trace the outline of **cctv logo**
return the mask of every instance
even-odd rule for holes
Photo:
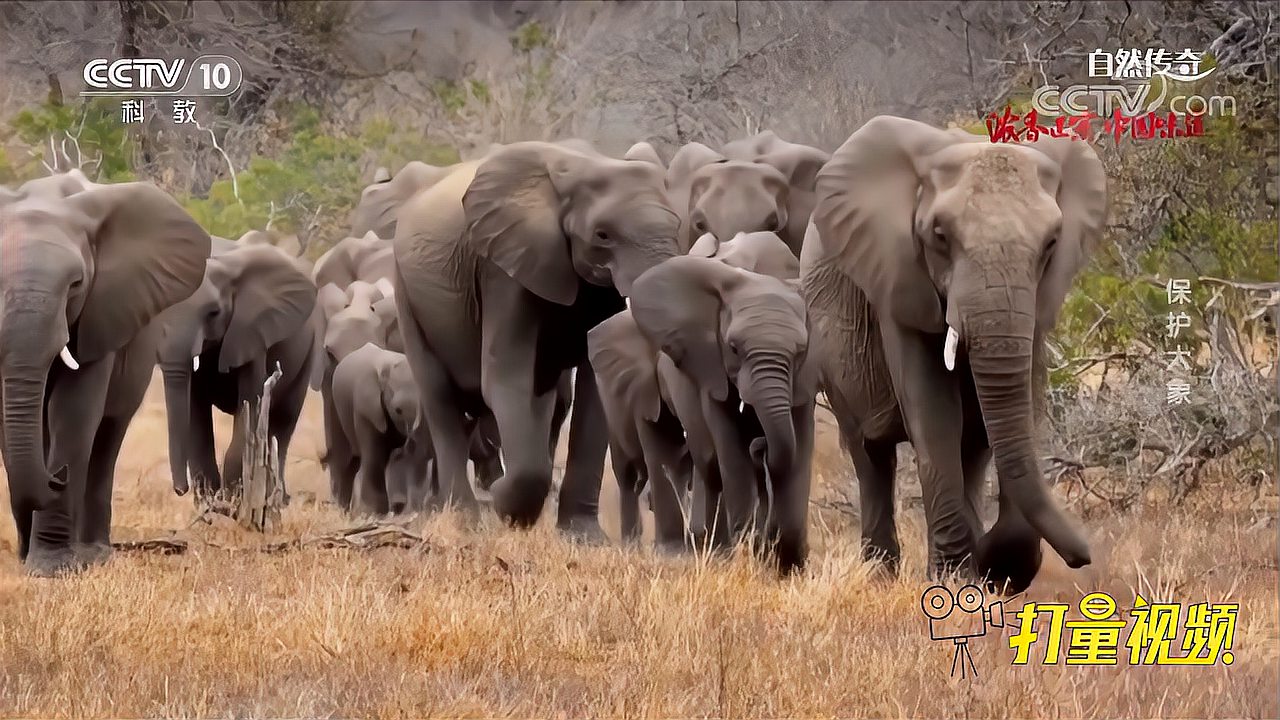
[[[1004,628],[1003,604],[997,600],[984,608],[984,594],[978,586],[970,584],[961,588],[955,595],[945,586],[935,585],[926,589],[922,595],[921,602],[923,612],[929,620],[931,640],[951,640],[955,646],[951,671],[953,678],[958,664],[962,678],[967,677],[966,666],[976,678],[977,674],[968,645],[969,639],[986,636],[988,627]]]
[[[95,59],[86,64],[83,71],[83,79],[89,87],[101,90],[145,91],[157,88],[170,91],[179,89],[181,73],[185,65],[185,60],[180,58],[170,61],[147,58],[133,58],[110,61],[105,59]]]

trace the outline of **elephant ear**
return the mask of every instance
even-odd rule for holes
[[[505,147],[482,162],[462,199],[467,226],[465,240],[478,255],[488,259],[532,293],[548,301],[562,305],[572,305],[577,298],[579,279],[573,267],[568,241],[561,224],[561,194],[557,187],[569,184],[587,157],[555,146],[541,143],[517,143]]]
[[[85,230],[95,258],[95,269],[77,325],[77,355],[81,362],[96,360],[123,347],[159,313],[191,296],[200,287],[211,250],[211,238],[173,198],[150,183],[136,182],[96,186],[68,197],[67,203],[89,220]]]
[[[785,147],[778,148],[755,157],[756,162],[768,165],[780,171],[787,179],[790,187],[810,192],[814,190],[818,173],[830,159],[831,155],[819,149],[804,145],[787,143]]]
[[[355,381],[355,393],[354,404],[355,412],[370,422],[381,433],[385,433],[388,427],[386,413],[383,403],[383,390],[389,380],[391,367],[390,363],[386,362],[376,353],[372,355],[375,361],[372,367],[364,368]],[[368,352],[372,352],[376,346],[367,343],[359,352],[362,356]]]
[[[816,178],[816,205],[812,217],[818,233],[812,259],[817,262],[833,260],[865,294],[877,311],[901,324],[928,332],[940,332],[945,328],[941,301],[928,273],[913,230],[916,201],[920,185],[922,159],[959,140],[955,136],[919,122],[890,116],[878,116],[861,127],[838,149]]]
[[[266,353],[268,348],[298,332],[309,319],[316,303],[317,292],[313,283],[288,260],[270,248],[249,246],[220,258],[234,269],[232,314],[219,352],[219,371],[224,373]]]
[[[624,155],[622,159],[629,160],[644,161],[652,163],[665,171],[666,167],[656,149],[648,142],[643,141],[635,143]]]
[[[798,279],[800,274],[798,260],[791,250],[776,233],[761,231],[749,233],[740,233],[732,239],[721,244],[715,253],[714,258],[734,267],[783,280]]]
[[[656,422],[661,411],[659,390],[655,362],[657,352],[640,330],[630,310],[624,310],[612,316],[587,333],[588,356],[603,396],[620,399],[623,405],[650,422]]]
[[[311,318],[314,331],[312,370],[310,381],[311,388],[318,391],[322,386],[326,363],[325,359],[324,338],[329,319],[345,307],[347,300],[345,292],[332,283],[326,283],[317,293],[317,298]]]
[[[1037,306],[1037,322],[1046,329],[1052,329],[1075,276],[1088,261],[1101,239],[1108,209],[1107,181],[1103,166],[1090,144],[1065,138],[1044,138],[1029,145],[1054,160],[1060,167],[1060,179],[1057,191],[1057,202],[1062,215],[1062,224],[1059,238],[1038,289]]]
[[[668,355],[677,367],[718,402],[727,398],[728,380],[725,369],[720,318],[723,304],[722,295],[741,281],[741,272],[713,259],[678,256],[666,260],[642,274],[635,284],[630,298],[632,314],[638,326],[651,343]]]

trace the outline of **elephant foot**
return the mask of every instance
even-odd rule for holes
[[[557,522],[557,527],[566,537],[575,542],[591,545],[608,545],[608,539],[599,524],[596,515],[576,515]]]
[[[523,528],[532,527],[542,514],[543,508],[551,488],[549,480],[545,482],[535,479],[522,480],[507,473],[494,482],[490,490],[494,511],[504,520],[516,527]],[[596,530],[600,531],[597,523]]]
[[[690,552],[691,548],[688,542],[682,539],[678,540],[664,539],[666,540],[656,540],[654,545],[656,553],[661,556],[668,557],[674,557],[687,555]]]
[[[55,547],[41,546],[33,546],[28,553],[25,563],[25,570],[29,576],[47,578],[67,576],[81,571],[87,567],[87,562],[70,546],[59,546]]]
[[[1038,535],[1006,529],[998,522],[979,540],[976,555],[976,563],[979,577],[985,580],[988,592],[1011,595],[1025,591],[1037,575],[1043,559],[1043,552]]]
[[[110,558],[114,551],[109,543],[95,542],[77,544],[74,549],[76,556],[83,562],[86,567],[105,564]]]

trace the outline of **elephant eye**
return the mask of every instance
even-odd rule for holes
[[[701,217],[693,221],[693,228],[696,232],[701,233],[706,232],[706,223]]]
[[[781,229],[779,226],[779,215],[775,212],[773,212],[766,218],[765,225],[768,229],[776,231]]]
[[[934,235],[937,245],[942,248],[946,248],[948,245],[948,239],[941,226],[934,226]]]
[[[602,241],[606,241],[610,238],[608,232],[603,229],[597,229],[594,234],[596,239]]]
[[[738,343],[735,341],[730,341],[728,345],[730,350],[732,354],[736,356],[740,354]]]

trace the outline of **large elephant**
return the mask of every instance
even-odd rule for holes
[[[155,364],[156,315],[191,295],[200,285],[211,237],[168,195],[146,182],[100,185],[69,174],[33,181],[16,192],[0,192],[0,391],[3,396],[3,453],[21,558],[33,574],[53,574],[109,552],[113,473],[125,432],[142,399]]]
[[[288,449],[304,401],[311,372],[315,328],[311,319],[317,293],[309,278],[275,248],[250,245],[208,258],[202,284],[189,298],[165,311],[159,319],[163,333],[158,356],[163,375],[168,423],[170,469],[175,492],[181,496],[189,490],[189,475],[196,480],[198,493],[205,496],[223,489],[234,493],[239,488],[248,419],[241,408],[246,401],[255,413],[266,379],[278,366],[282,374],[273,390],[268,432],[277,442],[282,485]],[[233,433],[220,474],[215,455],[212,408],[234,416]]]
[[[396,236],[396,297],[407,356],[423,394],[423,409],[436,450],[443,493],[466,505],[475,501],[464,471],[468,444],[462,420],[492,412],[497,423],[506,473],[492,488],[493,505],[499,515],[522,527],[534,524],[551,488],[553,417],[557,385],[568,370],[578,368],[566,474],[561,487],[558,526],[601,538],[597,517],[599,485],[607,443],[607,427],[585,351],[586,330],[625,307],[623,299],[640,273],[676,253],[679,218],[667,202],[661,169],[651,163],[613,159],[557,143],[523,142],[500,147],[484,159],[461,164],[452,174],[418,195],[402,210]]]
[[[830,154],[818,148],[783,140],[771,131],[763,131],[751,137],[727,143],[720,151],[731,162],[747,162],[774,168],[786,179],[785,211],[786,219],[778,233],[798,258],[809,220],[815,204],[815,185],[817,174],[830,158]],[[772,230],[765,228],[744,228],[744,230]]]
[[[803,566],[807,552],[807,511],[818,373],[803,301],[794,282],[737,268],[715,259],[685,256],[668,260],[638,278],[629,301],[638,328],[698,390],[701,418],[713,447],[698,450],[700,439],[689,433],[690,452],[716,457],[722,488],[707,487],[707,509],[721,507],[732,538],[763,530],[765,546],[774,550],[780,569],[786,573]],[[680,420],[697,414],[697,409],[679,405],[679,393],[671,393]],[[763,493],[758,492],[757,462],[763,472]],[[763,510],[763,527],[758,523],[757,499]],[[698,473],[704,482],[713,482],[712,473]]]
[[[415,195],[447,176],[455,169],[456,165],[439,167],[412,160],[396,173],[383,179],[375,178],[375,182],[362,189],[361,199],[353,212],[351,236],[362,237],[368,234],[387,239],[394,237],[399,209]]]
[[[959,569],[1019,592],[1030,584],[1041,564],[1041,537],[1074,569],[1091,562],[1087,541],[1051,499],[1042,477],[1033,440],[1035,396],[1044,391],[1043,344],[1073,279],[1101,235],[1108,202],[1103,166],[1087,143],[1052,138],[1021,145],[993,145],[980,136],[939,130],[916,121],[880,115],[854,133],[818,175],[816,208],[801,260],[803,288],[816,327],[828,340],[822,363],[823,382],[859,477],[864,540],[868,557],[880,557],[896,568],[899,550],[893,516],[895,445],[909,440],[915,448],[929,532],[931,565],[937,572]],[[984,535],[976,501],[993,454],[999,482],[999,517]]]

